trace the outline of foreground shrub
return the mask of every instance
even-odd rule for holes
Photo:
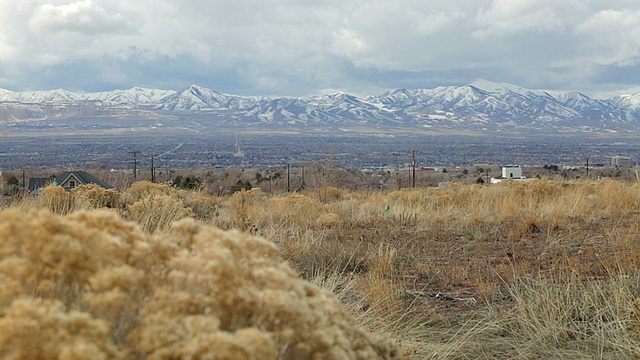
[[[0,354],[7,359],[79,359],[87,358],[96,359],[108,359],[122,357],[122,353],[117,350],[115,345],[108,339],[108,326],[104,321],[92,318],[88,314],[76,311],[65,311],[61,302],[49,300],[29,299],[18,299],[7,310],[5,317],[0,319]]]
[[[44,211],[26,213],[16,210],[0,212],[0,308],[0,358],[144,358],[159,359],[182,358],[237,359],[363,359],[395,357],[395,349],[386,341],[379,341],[355,326],[354,321],[332,295],[303,280],[285,263],[278,259],[278,249],[269,241],[236,232],[226,232],[186,219],[174,224],[170,233],[149,234],[110,211],[77,212],[63,217]]]

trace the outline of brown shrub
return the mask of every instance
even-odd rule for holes
[[[74,213],[63,218],[55,216],[46,211],[33,211],[26,213],[15,210],[2,211],[0,222],[0,276],[4,278],[8,286],[0,288],[0,298],[5,305],[15,296],[22,294],[43,298],[51,298],[59,300],[68,307],[77,307],[81,303],[83,294],[93,277],[99,275],[101,271],[128,262],[134,263],[147,256],[135,250],[134,245],[145,241],[145,237],[135,224],[122,222],[114,212],[102,210],[89,213],[83,212]]]
[[[268,241],[237,232],[224,232],[188,219],[175,223],[171,233],[157,233],[152,236],[108,211],[86,211],[60,217],[43,210],[26,214],[17,209],[0,212],[0,278],[3,282],[0,293],[0,356],[10,358],[172,358],[249,359],[275,358],[288,359],[356,359],[391,358],[395,356],[395,348],[385,341],[375,340],[357,326],[338,301],[329,293],[301,279],[279,256],[277,248]]]
[[[347,190],[333,187],[329,186],[322,187],[318,187],[316,190],[316,195],[320,201],[324,202],[328,202],[339,201],[344,199],[348,196],[349,192]]]
[[[114,208],[119,206],[121,193],[114,189],[107,189],[95,184],[86,184],[75,188],[70,191],[71,195],[74,199],[75,205],[75,210],[107,208]]]
[[[200,220],[207,221],[212,219],[218,216],[221,200],[221,198],[214,196],[210,193],[201,189],[189,191],[181,190],[178,193],[184,204],[184,205],[192,210],[195,217]]]
[[[336,227],[338,224],[340,219],[338,215],[334,213],[326,213],[321,215],[317,218],[317,219],[314,225],[318,228],[329,228]]]
[[[284,197],[274,199],[268,203],[269,211],[269,215],[272,223],[287,227],[294,225],[304,228],[311,226],[316,220],[321,207],[321,205],[318,201],[299,194],[290,194]]]
[[[158,184],[152,183],[148,181],[140,181],[131,185],[122,195],[122,202],[126,205],[130,205],[145,198],[155,195],[162,195],[178,197],[176,190],[172,188],[165,184]]]
[[[69,192],[65,191],[61,186],[50,185],[44,188],[39,198],[45,208],[54,213],[62,215],[70,213],[75,210],[75,204],[73,195]]]
[[[218,223],[224,228],[234,228],[242,230],[249,230],[258,223],[263,224],[266,220],[265,212],[269,211],[263,205],[267,200],[267,196],[258,188],[254,188],[249,190],[244,190],[238,191],[231,195],[226,203],[226,218]]]
[[[127,207],[127,218],[136,222],[142,226],[147,231],[152,233],[156,231],[166,231],[170,229],[174,221],[194,215],[190,208],[185,208],[181,200],[168,195],[157,195],[153,194],[143,198],[135,202]]]
[[[51,184],[43,189],[39,195],[35,196],[27,196],[21,197],[11,205],[13,207],[28,210],[45,208],[56,214],[64,215],[79,210],[106,208],[116,208],[120,206],[120,193],[114,189],[105,189],[95,184],[89,184],[81,185],[69,191],[65,191],[62,187]]]
[[[109,340],[109,329],[106,322],[93,318],[88,314],[77,311],[65,311],[63,304],[54,300],[30,299],[17,299],[6,310],[4,317],[0,318],[0,356],[4,359],[106,359],[113,359],[124,358],[123,353]]]

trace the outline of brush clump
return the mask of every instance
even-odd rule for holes
[[[26,213],[14,208],[0,213],[0,312],[0,358],[81,358],[112,359],[133,357],[155,359],[182,358],[238,359],[350,359],[394,358],[397,350],[389,341],[375,338],[356,326],[355,322],[331,293],[301,279],[291,267],[280,259],[277,247],[272,242],[235,231],[227,232],[205,225],[189,218],[174,223],[169,232],[145,233],[139,225],[122,220],[114,211],[96,210],[77,212],[62,216],[43,210]]]

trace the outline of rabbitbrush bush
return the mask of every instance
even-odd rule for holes
[[[395,358],[395,349],[389,342],[375,338],[355,326],[354,321],[331,294],[303,280],[285,263],[278,259],[278,249],[268,241],[237,232],[225,232],[188,219],[173,224],[171,232],[150,234],[142,231],[139,225],[122,220],[114,211],[100,210],[77,212],[64,216],[55,215],[46,210],[26,212],[15,209],[0,212],[0,359],[107,359],[130,358],[167,359],[361,359]]]

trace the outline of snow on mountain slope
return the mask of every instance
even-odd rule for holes
[[[591,98],[584,94],[577,92],[572,92],[568,93],[562,94],[556,97],[561,103],[574,109],[578,111],[615,111],[615,106],[610,102]]]
[[[341,92],[311,97],[305,100],[307,104],[317,107],[325,112],[345,121],[356,122],[379,122],[387,120],[393,120],[393,114],[387,110],[375,99],[365,99]]]
[[[12,94],[14,94],[13,92],[5,89],[0,89],[0,101],[7,101],[15,95]]]
[[[417,104],[418,100],[415,93],[406,89],[396,89],[384,93],[376,99],[383,104],[387,105],[391,105],[404,107],[408,107]]]
[[[538,90],[534,90],[526,88],[516,85],[505,83],[497,83],[482,79],[478,79],[470,84],[469,85],[490,93],[498,93],[506,91],[509,91],[520,94],[528,94],[534,92],[542,92]]]
[[[82,99],[82,96],[63,89],[55,89],[57,90],[43,91],[33,91],[12,93],[9,100],[23,103],[40,104],[63,104],[74,103]]]
[[[624,107],[635,109],[640,108],[640,93],[636,94],[627,94],[616,96],[608,101],[615,106]]]
[[[580,93],[551,93],[546,91],[529,89],[515,85],[478,80],[468,85],[460,86],[444,86],[428,89],[395,89],[376,96],[359,97],[342,92],[301,98],[277,98],[242,96],[221,93],[202,86],[193,85],[178,91],[139,88],[82,94],[76,94],[65,90],[14,92],[0,89],[0,122],[29,120],[89,115],[94,111],[100,111],[100,116],[108,116],[110,108],[121,117],[128,111],[137,109],[159,113],[197,113],[204,119],[209,118],[249,126],[304,126],[342,128],[353,126],[386,127],[409,127],[414,126],[463,130],[486,131],[497,129],[528,133],[538,131],[546,133],[561,132],[573,132],[577,129],[635,131],[640,125],[640,94],[625,95],[606,100],[597,100]]]
[[[152,105],[161,104],[164,99],[176,93],[174,90],[166,90],[148,89],[139,87],[135,87],[127,90],[117,90],[86,94],[84,97],[85,100],[101,101],[106,106],[121,106],[126,105],[130,106],[147,105]]]
[[[200,110],[208,110],[217,109],[221,110],[238,109],[247,109],[260,104],[261,98],[249,97],[245,97],[221,93],[207,88],[196,85],[192,85],[187,88],[166,97],[161,109],[170,110],[195,111]]]

